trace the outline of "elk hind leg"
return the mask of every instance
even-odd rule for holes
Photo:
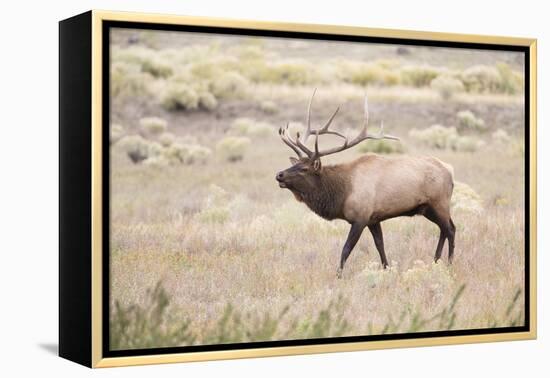
[[[369,226],[369,229],[373,237],[375,244],[376,247],[380,255],[381,261],[384,269],[386,269],[389,265],[386,257],[384,247],[383,234],[380,222],[376,223],[376,224]]]
[[[452,219],[452,218],[449,217],[449,221],[450,227],[448,238],[448,260],[449,264],[452,264],[454,252],[455,244],[455,238],[456,228]]]
[[[448,211],[441,210],[434,207],[429,207],[423,214],[426,218],[436,224],[440,229],[440,234],[438,243],[436,249],[434,260],[436,263],[441,257],[442,251],[444,246],[445,240],[449,240],[449,261],[452,262],[452,257],[454,250],[454,240],[455,228],[453,224]]]

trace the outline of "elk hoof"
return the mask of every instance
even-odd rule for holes
[[[342,270],[343,269],[339,268],[337,270],[337,278],[340,279],[342,278]]]

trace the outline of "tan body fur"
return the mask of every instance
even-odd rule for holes
[[[432,157],[418,157],[406,156],[388,157],[376,155],[366,155],[352,162],[337,166],[340,171],[348,175],[350,184],[348,196],[344,204],[344,218],[351,223],[358,222],[369,225],[417,210],[419,214],[425,205],[444,208],[449,205],[453,187],[452,172],[439,160]]]

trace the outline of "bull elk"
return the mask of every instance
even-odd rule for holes
[[[323,166],[320,158],[351,148],[364,141],[382,139],[399,140],[396,137],[384,134],[382,124],[378,136],[367,133],[369,115],[367,98],[365,98],[364,118],[361,132],[351,142],[346,136],[329,128],[339,109],[337,109],[323,126],[317,129],[311,129],[311,107],[315,90],[308,105],[305,133],[301,136],[297,132],[294,139],[289,135],[288,126],[279,129],[280,139],[296,153],[298,158],[290,157],[291,167],[276,174],[276,178],[281,188],[289,189],[297,200],[304,203],[317,214],[327,220],[341,219],[347,221],[351,226],[347,239],[343,247],[337,275],[341,278],[344,265],[366,226],[370,229],[384,269],[389,267],[385,252],[381,222],[388,219],[403,216],[422,215],[439,227],[440,235],[435,254],[435,262],[440,259],[445,241],[448,240],[448,262],[452,263],[454,249],[455,227],[450,215],[450,204],[453,188],[453,167],[433,157],[417,156],[386,157],[374,154],[367,154],[347,163]],[[335,135],[345,141],[339,146],[319,151],[319,135]],[[305,145],[310,135],[315,137],[313,151]]]

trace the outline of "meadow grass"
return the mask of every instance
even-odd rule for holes
[[[161,37],[147,40],[148,50],[119,51],[111,118],[116,135],[111,135],[110,313],[111,347],[118,349],[216,343],[511,326],[523,324],[525,206],[524,199],[523,98],[516,92],[522,81],[503,65],[497,71],[482,69],[470,70],[467,78],[474,89],[445,98],[428,85],[434,74],[450,72],[439,59],[437,72],[427,68],[417,53],[396,63],[377,59],[364,66],[351,48],[353,75],[325,80],[320,72],[304,73],[313,63],[292,56],[312,48],[293,44],[282,61],[265,66],[265,62],[285,54],[273,56],[262,45],[230,46],[216,64],[206,64],[212,56],[222,55],[216,46],[181,46],[182,50],[156,49],[166,43]],[[367,151],[433,155],[453,166],[458,189],[451,213],[457,228],[454,265],[432,263],[439,232],[438,227],[421,217],[391,219],[382,224],[390,269],[383,270],[370,234],[366,231],[347,262],[342,280],[336,279],[336,270],[349,227],[345,221],[324,221],[294,199],[291,193],[278,187],[274,174],[290,166],[287,158],[294,154],[278,139],[277,128],[292,120],[292,130],[304,122],[307,105],[314,87],[318,87],[312,115],[314,126],[325,121],[339,104],[341,109],[332,127],[353,137],[361,125],[364,95],[368,88],[371,132],[383,121],[386,132],[401,137],[399,152],[383,146],[364,146],[322,159],[324,165],[352,160]],[[438,148],[409,136],[410,129],[423,130],[436,124],[459,128],[458,112],[467,109],[484,121],[484,133],[475,128],[462,128],[459,135],[476,142],[477,148]],[[216,75],[233,72],[241,56],[248,61],[263,60],[241,72],[214,85]],[[151,135],[143,132],[142,118],[155,117],[167,123]],[[191,86],[185,99],[182,87],[166,94],[172,76]],[[214,106],[204,105],[205,92],[221,100]],[[411,85],[390,73],[400,73],[406,66]],[[341,141],[327,136],[320,141],[321,148]],[[236,138],[247,139],[246,148],[227,143]],[[479,61],[453,68],[463,72]],[[179,70],[193,63],[192,71]],[[331,69],[326,63],[317,69]],[[416,73],[414,66],[426,68]],[[257,79],[267,73],[268,80]]]
[[[522,162],[503,149],[488,147],[473,153],[449,151],[424,151],[436,154],[453,165],[458,180],[468,183],[481,199],[482,211],[469,211],[471,206],[459,207],[452,211],[457,228],[455,263],[450,267],[444,260],[437,264],[432,263],[438,235],[437,227],[421,217],[395,219],[383,223],[386,249],[392,267],[386,271],[382,269],[370,235],[366,231],[347,263],[343,280],[336,280],[336,268],[349,225],[342,221],[326,222],[296,201],[289,192],[279,189],[274,179],[275,172],[289,165],[285,146],[275,136],[262,140],[262,148],[253,148],[239,161],[214,160],[206,164],[169,166],[159,169],[131,163],[124,154],[113,153],[111,228],[111,285],[112,305],[149,307],[147,290],[162,281],[171,303],[170,317],[179,325],[192,318],[194,339],[206,340],[229,304],[240,313],[274,316],[286,312],[272,338],[283,337],[295,319],[310,321],[339,297],[345,300],[342,313],[348,324],[346,335],[383,332],[390,319],[402,318],[406,325],[419,313],[424,318],[432,318],[442,311],[462,285],[466,285],[460,301],[455,307],[456,318],[452,327],[461,329],[511,325],[502,316],[515,292],[524,288],[524,232]],[[324,161],[348,160],[361,154],[355,151],[348,151],[343,155]],[[434,321],[420,324],[419,330],[440,330]]]

